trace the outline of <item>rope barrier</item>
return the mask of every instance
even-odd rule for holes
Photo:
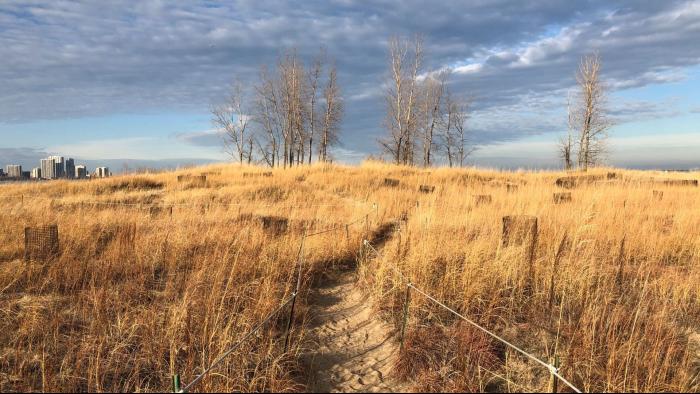
[[[342,229],[346,226],[351,226],[361,222],[365,219],[361,218],[351,222],[345,224],[337,225],[334,227],[306,235],[307,239],[309,237],[320,235],[323,234]],[[363,217],[367,215],[369,214],[364,214]],[[368,211],[371,212],[373,211]]]
[[[211,205],[222,206],[253,206],[257,207],[294,208],[307,208],[330,207],[346,207],[348,203],[318,204],[307,205],[305,206],[288,204],[284,205],[276,204],[256,204],[229,202],[217,202]],[[130,206],[157,205],[153,203],[138,203],[114,201],[80,200],[82,201],[66,202],[68,204],[105,205]],[[190,203],[180,203],[174,202],[170,203],[162,202],[158,205],[172,206],[193,207],[200,207],[203,205],[209,204],[212,202]],[[29,199],[51,201],[56,199],[40,196],[31,196],[15,195],[13,196],[2,196],[2,198],[13,199],[20,199],[24,200],[25,197]],[[354,200],[349,203],[354,205],[365,205],[370,203]]]
[[[303,256],[304,242],[306,238],[315,236],[339,230],[345,227],[359,223],[367,219],[368,213],[354,221],[310,234],[304,233],[299,252],[298,274],[295,292],[276,309],[235,344],[227,350],[191,382],[178,392],[186,392],[199,382],[225,359],[262,328],[277,314],[288,305],[294,302],[300,290],[301,282],[301,274],[303,263]],[[553,375],[577,393],[582,392],[565,378],[559,374],[559,369],[552,365],[543,361],[464,316],[413,284],[394,264],[390,263],[389,267],[411,288],[431,301],[455,315],[486,334],[499,341],[545,368]],[[143,206],[143,203],[135,203],[100,201],[81,201],[80,204],[135,206]],[[178,206],[201,207],[203,204],[187,203],[171,203],[162,205],[171,206]],[[347,206],[345,204],[321,204],[304,207],[307,208]],[[301,208],[293,205],[282,206],[275,204],[264,204],[255,207],[282,207]],[[367,239],[362,243],[373,250],[377,257],[382,256]],[[243,206],[251,204],[239,203],[217,203],[218,206]],[[6,198],[23,198],[23,196],[6,196]],[[291,326],[293,315],[292,308],[289,324]],[[372,212],[378,209],[374,203]],[[359,205],[367,203],[354,202]],[[288,336],[284,346],[287,347]]]
[[[269,315],[259,324],[234,345],[225,352],[206,369],[191,382],[183,388],[180,392],[186,392],[217,366],[227,357],[237,349],[268,322],[274,315],[278,313],[297,297],[297,293],[293,293],[291,297],[282,304],[273,312]]]
[[[359,223],[366,218],[368,213],[361,218],[338,227],[317,232],[318,233],[307,234],[305,229],[301,242],[298,254],[297,278],[295,290],[291,297],[284,302],[274,311],[270,314],[259,324],[234,345],[225,352],[205,370],[200,374],[191,382],[182,389],[175,391],[183,393],[187,391],[199,382],[219,364],[239,347],[268,322],[272,317],[278,313],[288,305],[292,303],[287,329],[287,335],[285,339],[285,352],[286,352],[289,340],[290,331],[293,319],[294,309],[296,298],[299,293],[301,288],[302,272],[304,257],[304,248],[306,238],[340,229],[344,227]],[[178,384],[173,387],[179,387],[179,374],[173,377],[178,380]],[[374,204],[373,210],[377,210],[377,205]]]
[[[549,370],[551,374],[555,375],[559,379],[577,393],[581,393],[581,391],[558,373],[558,368],[537,358],[537,357],[527,352],[492,332],[488,330],[462,315],[422,290],[411,283],[408,283],[407,285],[430,300],[452,313],[473,326],[483,332],[508,346],[537,363]]]
[[[474,327],[506,345],[547,369],[553,375],[577,393],[581,393],[581,391],[560,374],[558,368],[541,360],[533,355],[520,348],[494,333],[483,327],[454,310],[424,291],[414,285],[393,263],[389,262],[389,267],[399,276],[401,280],[407,283],[407,287],[411,288],[428,299],[465,321]],[[363,240],[364,245],[370,247],[379,258],[382,254],[374,248],[368,240]],[[396,222],[400,225],[399,221]]]

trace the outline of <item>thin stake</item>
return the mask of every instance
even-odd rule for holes
[[[404,313],[400,341],[400,347],[402,351],[404,346],[405,333],[407,325],[409,314],[410,296],[411,284],[409,283],[406,288],[406,293],[404,309]]]
[[[180,393],[182,392],[181,387],[181,383],[180,376],[179,374],[176,374],[172,375],[172,389],[173,393]]]
[[[554,373],[550,373],[550,380],[549,389],[551,393],[557,393],[557,389],[558,379]],[[558,370],[559,366],[559,360],[558,356],[554,356],[550,361],[550,362],[554,368]]]
[[[284,353],[288,352],[289,340],[290,342],[291,329],[293,324],[295,307],[296,301],[296,296],[299,292],[301,283],[302,268],[303,254],[304,243],[306,236],[306,230],[304,230],[304,234],[302,238],[298,255],[298,273],[295,293],[290,310],[290,313],[286,330],[286,335],[284,349]]]

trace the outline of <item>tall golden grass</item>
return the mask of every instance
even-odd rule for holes
[[[255,175],[269,170],[254,167],[214,166],[154,175],[121,176],[106,180],[0,186],[0,315],[0,391],[168,391],[172,374],[179,372],[186,383],[290,296],[296,283],[296,257],[304,230],[342,229],[306,239],[302,287],[291,350],[283,352],[287,310],[194,388],[198,391],[303,391],[306,374],[296,355],[309,351],[304,328],[306,291],[337,264],[356,260],[362,239],[379,226],[404,215],[407,220],[382,249],[380,257],[359,261],[362,286],[383,317],[400,325],[405,288],[390,268],[395,264],[411,281],[466,315],[544,359],[555,354],[561,359],[562,373],[584,390],[625,391],[698,391],[696,338],[700,329],[700,217],[697,188],[649,183],[648,178],[700,178],[698,173],[672,175],[621,170],[622,179],[588,184],[572,189],[572,203],[553,204],[554,181],[561,173],[442,169],[425,170],[366,162],[361,167],[315,166],[273,171],[272,177]],[[421,390],[542,390],[548,373],[465,326],[423,298],[413,296],[406,345],[396,367]],[[540,230],[531,280],[524,247],[501,247],[501,217],[522,214],[538,216]],[[62,253],[54,261],[25,263],[22,259],[24,226],[58,223]],[[260,216],[287,217],[288,230],[278,233],[261,227]],[[207,183],[177,179],[178,175],[207,173]],[[366,216],[368,221],[350,227],[347,237],[343,224]],[[492,195],[492,203],[477,203],[473,195]],[[387,176],[401,181],[397,187],[383,186]],[[433,193],[418,193],[423,184],[437,187]],[[652,189],[664,191],[662,200],[652,196]],[[133,243],[129,237],[129,226],[136,228]]]

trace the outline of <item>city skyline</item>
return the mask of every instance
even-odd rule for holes
[[[94,172],[90,173],[88,167],[83,164],[76,165],[74,158],[57,155],[53,155],[39,160],[39,167],[33,167],[33,165],[26,166],[22,164],[8,164],[3,167],[5,171],[0,170],[0,179],[4,178],[14,180],[24,180],[31,179],[35,180],[78,179],[86,179],[91,177],[104,178],[113,175],[107,166],[96,167]],[[26,170],[31,167],[31,170]]]
[[[655,3],[590,1],[570,4],[556,3],[444,2],[430,6],[429,17],[422,16],[423,5],[412,1],[389,7],[382,3],[327,2],[298,4],[209,2],[205,5],[175,5],[147,1],[131,7],[119,2],[101,4],[36,1],[29,5],[13,2],[0,5],[0,44],[0,56],[6,59],[0,82],[0,162],[20,162],[67,151],[84,161],[108,160],[118,172],[123,162],[152,167],[172,167],[226,160],[219,134],[212,128],[209,107],[221,101],[229,84],[236,78],[251,89],[261,65],[274,65],[281,52],[294,47],[307,64],[322,45],[337,60],[340,83],[347,108],[339,147],[334,150],[335,161],[354,164],[380,151],[377,142],[385,133],[383,122],[385,106],[381,95],[387,70],[387,42],[392,35],[423,34],[427,46],[425,70],[452,70],[452,90],[474,99],[468,126],[478,147],[469,164],[505,168],[560,168],[555,145],[559,136],[566,131],[566,96],[575,84],[574,73],[581,55],[597,51],[603,59],[603,78],[610,88],[610,114],[616,124],[611,130],[609,165],[639,168],[691,168],[700,166],[700,49],[695,42],[700,33],[700,4],[686,0]],[[39,116],[31,109],[39,106],[45,109]],[[50,48],[42,37],[54,37]],[[498,16],[507,14],[520,15],[515,19]]]

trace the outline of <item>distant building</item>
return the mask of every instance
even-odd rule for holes
[[[32,179],[41,179],[42,177],[42,172],[40,167],[39,167],[32,169],[31,176]]]
[[[110,172],[108,168],[106,167],[97,167],[95,171],[95,177],[98,178],[106,178],[110,176]]]
[[[55,161],[53,158],[41,159],[41,170],[42,178],[50,180],[57,178],[56,174],[56,170],[57,166]]]
[[[31,175],[31,171],[23,171],[21,174],[21,178],[26,179],[30,179]]]
[[[52,159],[54,160],[55,168],[54,175],[51,179],[61,178],[65,177],[66,172],[65,159],[63,156],[51,156],[47,159]]]
[[[20,165],[7,165],[6,169],[7,175],[8,177],[13,178],[21,178],[23,174],[22,173],[22,166]]]
[[[5,177],[6,175],[3,169],[0,168],[0,178]]]
[[[85,165],[79,165],[75,166],[75,178],[78,179],[86,179],[88,174],[87,169]]]
[[[74,159],[70,158],[69,158],[65,160],[65,177],[69,179],[71,179],[75,178],[75,166]]]

